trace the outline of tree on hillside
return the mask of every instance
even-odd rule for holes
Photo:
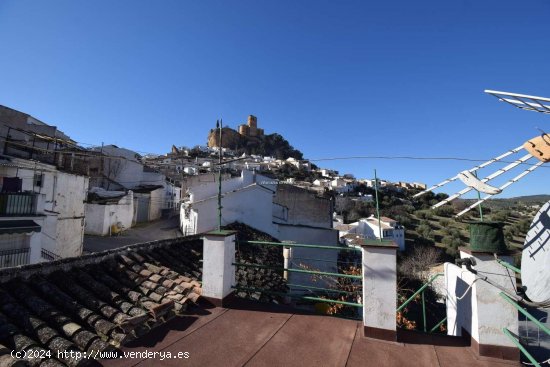
[[[441,250],[434,247],[424,246],[416,246],[410,254],[410,255],[401,259],[398,266],[398,272],[410,279],[416,279],[424,281],[429,277],[428,272],[429,269],[441,261]]]
[[[454,209],[452,206],[448,205],[444,205],[435,209],[434,208],[434,213],[439,216],[444,217],[451,217],[453,214],[454,216]]]
[[[420,235],[419,236],[425,239],[432,240],[434,239],[434,237],[432,229],[428,223],[424,222],[416,228],[416,232]]]

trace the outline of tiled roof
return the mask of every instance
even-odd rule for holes
[[[152,328],[185,311],[189,302],[196,302],[201,292],[201,286],[197,280],[201,274],[200,262],[202,242],[197,236],[180,239],[167,240],[135,245],[76,258],[64,259],[52,262],[0,270],[0,366],[11,361],[10,351],[51,351],[51,358],[42,359],[27,359],[28,365],[53,366],[76,366],[87,365],[91,360],[67,355],[59,357],[57,351],[84,351],[89,352],[115,350],[127,342],[145,334]]]
[[[364,236],[356,234],[350,233],[343,236],[341,237],[345,239],[347,244],[350,245],[361,246],[365,244],[366,242]]]
[[[334,229],[341,231],[348,231],[352,229],[357,227],[357,225],[347,224],[339,224],[334,226]]]
[[[376,226],[379,226],[379,223],[377,219],[369,219],[371,218],[367,219],[368,222]],[[382,221],[380,223],[382,229],[392,229],[394,228],[388,225]]]

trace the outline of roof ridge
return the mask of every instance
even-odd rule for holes
[[[16,278],[20,278],[27,279],[35,275],[46,275],[59,270],[68,271],[74,268],[102,262],[106,260],[114,258],[119,255],[123,255],[145,249],[149,249],[168,246],[173,244],[189,242],[202,239],[200,234],[190,236],[132,244],[127,246],[84,255],[77,257],[64,258],[56,260],[34,264],[25,265],[14,267],[0,269],[0,284]]]

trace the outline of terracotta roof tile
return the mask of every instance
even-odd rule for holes
[[[200,262],[202,242],[197,236],[183,239],[158,241],[76,258],[59,260],[54,262],[0,270],[0,362],[2,366],[6,355],[2,350],[36,350],[52,352],[52,359],[21,361],[35,366],[85,366],[93,361],[86,359],[77,359],[73,356],[58,356],[56,351],[102,351],[115,350],[122,345],[148,332],[151,328],[162,324],[175,315],[185,311],[188,302],[197,302],[201,292],[198,280],[201,274]]]

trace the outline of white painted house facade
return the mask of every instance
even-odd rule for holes
[[[319,197],[310,191],[288,184],[278,186],[276,180],[244,170],[239,177],[222,180],[222,226],[235,222],[240,222],[270,235],[280,240],[301,243],[334,246],[338,245],[338,232],[332,228],[332,204],[330,200]],[[209,182],[201,185],[193,186],[188,189],[189,200],[182,204],[180,218],[181,229],[184,235],[203,233],[216,229],[218,225],[218,182]],[[284,252],[286,267],[300,269],[308,268],[328,272],[336,272],[337,251],[306,248],[291,248]],[[305,285],[314,285],[315,281],[308,275],[289,271],[287,275],[290,283]],[[313,263],[306,259],[317,259]],[[301,287],[297,292],[304,292]]]
[[[226,179],[222,181],[223,206],[222,211],[222,226],[238,221],[246,224],[272,235],[276,235],[276,228],[272,221],[273,213],[273,196],[277,186],[271,182],[272,180],[264,176],[258,175],[251,171],[243,170],[240,177]],[[184,235],[203,233],[217,228],[218,222],[218,182],[205,182],[188,188],[188,200],[181,205],[180,216],[180,227]]]
[[[86,208],[86,218],[85,233],[87,234],[104,236],[112,234],[132,227],[134,223],[134,196],[131,190],[127,192],[121,191],[117,192],[109,191],[103,193],[97,188],[93,191],[99,191],[100,198],[96,201],[90,200],[90,193]],[[101,200],[101,194],[105,197]]]
[[[123,229],[128,229],[136,223],[153,221],[159,219],[164,213],[173,212],[177,214],[181,200],[181,189],[172,182],[168,182],[165,175],[155,171],[146,166],[141,162],[139,154],[133,151],[113,145],[109,145],[93,149],[101,153],[95,163],[95,169],[101,172],[93,181],[93,186],[103,188],[110,192],[117,191],[132,192],[131,196],[133,201],[131,205],[127,203],[128,198],[121,199],[120,203],[114,202],[108,202],[108,208],[97,207],[97,205],[105,205],[105,203],[90,203],[89,210],[91,214],[87,218],[86,233],[91,234],[98,234],[105,235],[111,233],[112,226],[120,223]],[[131,220],[127,219],[130,212],[132,215]]]
[[[336,227],[340,231],[339,236],[342,241],[348,243],[348,245],[355,245],[357,238],[370,239],[382,239],[394,241],[398,246],[400,251],[405,251],[405,228],[396,221],[387,217],[380,217],[380,226],[378,219],[372,215],[372,217],[360,219],[359,221],[345,225],[341,224]]]
[[[63,257],[80,256],[82,252],[85,218],[85,201],[88,188],[88,177],[68,173],[57,170],[55,166],[18,158],[5,158],[0,161],[0,228],[0,252],[4,251],[4,255],[0,255],[0,267],[27,264]],[[5,251],[11,252],[10,256],[5,255]],[[17,252],[26,254],[22,256],[16,255]]]

